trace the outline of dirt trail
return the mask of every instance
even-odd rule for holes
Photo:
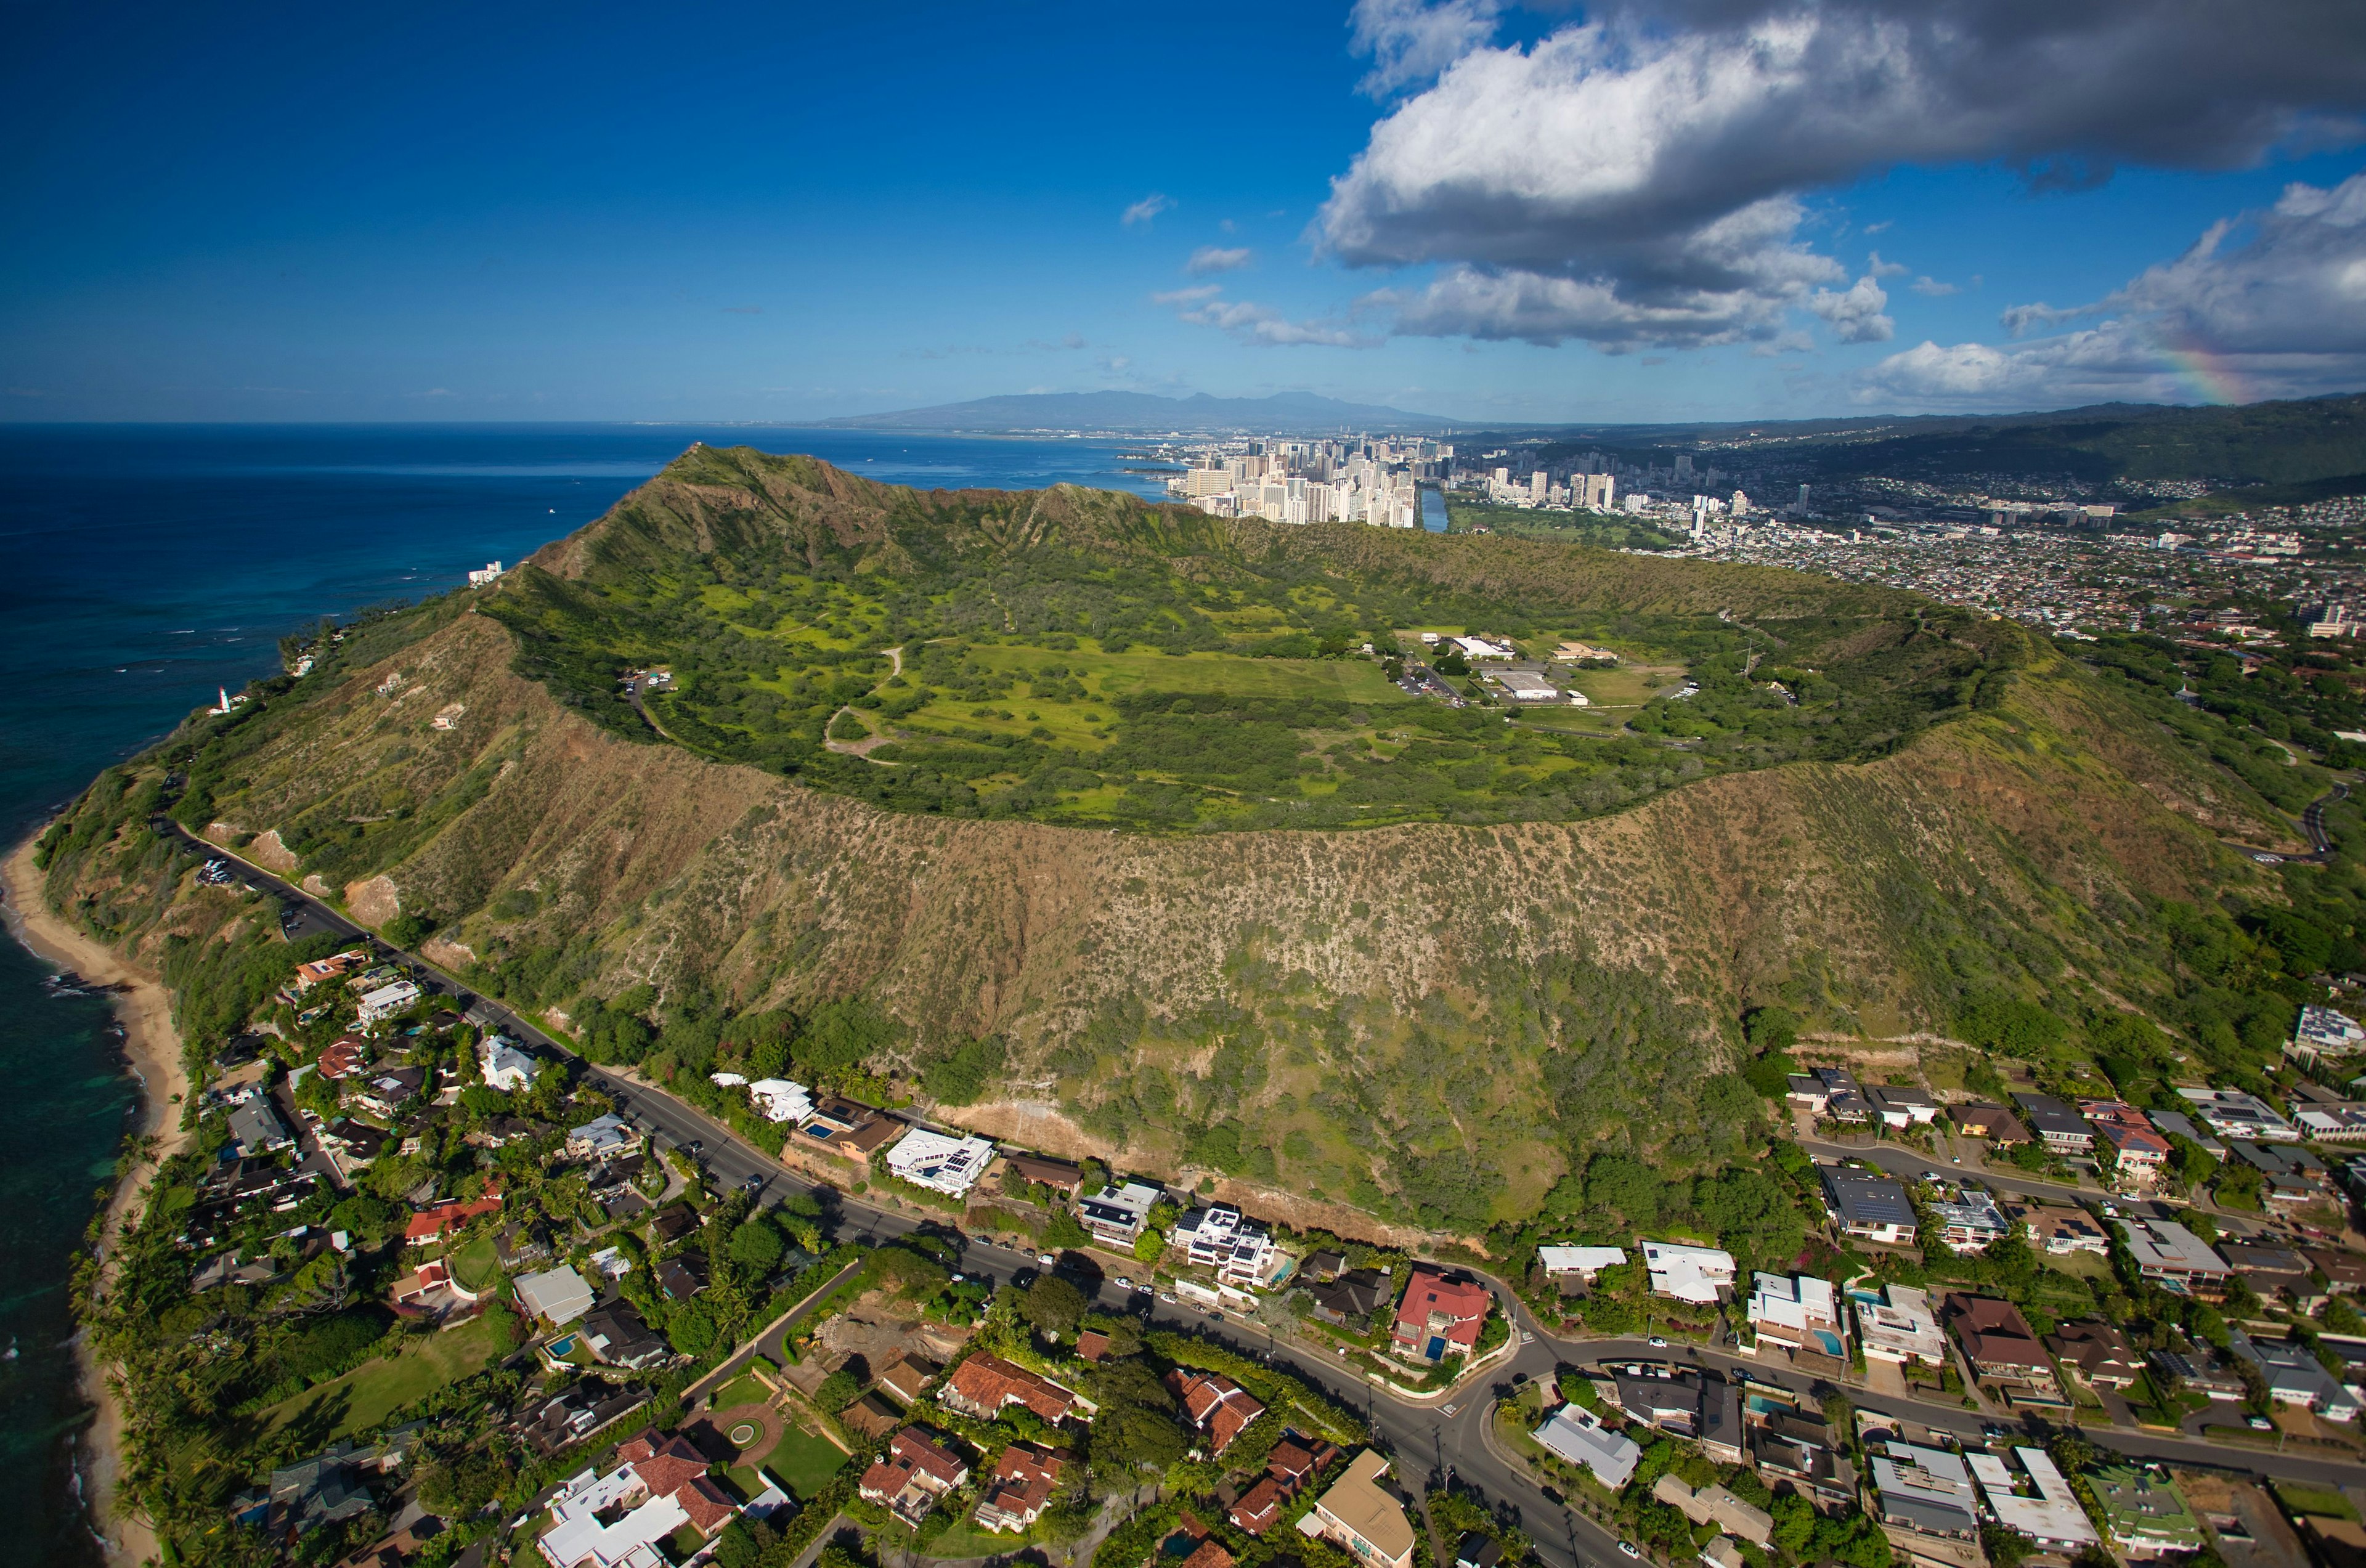
[[[825,730],[825,747],[833,752],[870,759],[871,751],[889,742],[894,738],[888,734],[873,733],[858,741],[843,741],[829,737],[827,730],[836,725],[838,718],[852,710],[852,704],[843,705],[833,714]],[[902,651],[901,646],[884,650],[891,662],[891,680],[902,673]],[[893,762],[878,761],[873,765],[895,766]]]

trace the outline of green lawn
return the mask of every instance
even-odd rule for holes
[[[480,1293],[487,1285],[498,1280],[501,1274],[496,1253],[495,1237],[490,1230],[474,1237],[450,1255],[450,1262],[455,1278],[462,1287],[473,1292]]]
[[[753,1464],[733,1468],[728,1474],[750,1497],[761,1487],[754,1473],[759,1468],[770,1473],[802,1502],[815,1496],[847,1462],[847,1456],[829,1441],[792,1423],[775,1445]]]
[[[397,1357],[371,1360],[352,1371],[267,1408],[259,1415],[266,1432],[295,1424],[316,1427],[321,1444],[383,1422],[388,1416],[451,1382],[479,1371],[500,1353],[492,1330],[507,1314],[490,1311],[469,1323],[447,1332],[431,1334],[406,1346]]]
[[[772,1392],[752,1373],[746,1373],[719,1389],[712,1396],[712,1405],[718,1410],[739,1404],[768,1403]]]
[[[929,1558],[957,1560],[996,1556],[1011,1552],[1040,1538],[1041,1523],[1020,1533],[997,1533],[983,1529],[966,1513],[940,1536],[916,1551],[918,1555]]]

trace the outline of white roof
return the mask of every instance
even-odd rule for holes
[[[995,1145],[989,1141],[974,1135],[957,1138],[916,1126],[887,1153],[888,1168],[900,1179],[955,1196],[963,1195],[977,1181],[994,1156]]]
[[[709,1075],[710,1080],[720,1087],[744,1087],[749,1082],[744,1076],[730,1072],[716,1072]]]
[[[2123,1220],[2119,1222],[2132,1254],[2140,1266],[2214,1275],[2226,1275],[2231,1271],[2223,1259],[2208,1246],[2181,1224],[2167,1220]]]
[[[747,1085],[750,1094],[770,1121],[783,1122],[800,1121],[809,1114],[814,1105],[809,1090],[803,1085],[781,1078],[764,1078]]]
[[[570,1568],[586,1562],[593,1568],[615,1568],[627,1561],[645,1562],[655,1547],[690,1521],[687,1512],[672,1495],[651,1499],[604,1526],[597,1516],[632,1494],[641,1483],[634,1467],[627,1464],[602,1478],[589,1470],[571,1479],[550,1505],[554,1524],[538,1543],[547,1562]]]
[[[2015,1450],[2041,1495],[2035,1499],[2016,1495],[2009,1469],[2001,1459],[1989,1453],[1968,1452],[1966,1458],[1988,1506],[2000,1523],[2045,1545],[2098,1545],[2100,1538],[2084,1510],[2044,1450],[2021,1448]]]
[[[570,1266],[561,1266],[549,1270],[520,1276],[515,1281],[516,1299],[531,1313],[549,1319],[555,1325],[563,1325],[591,1310],[595,1297],[589,1285]]]
[[[1811,1324],[1840,1325],[1835,1291],[1830,1281],[1813,1276],[1783,1276],[1762,1271],[1754,1273],[1749,1309],[1750,1320],[1803,1328]]]
[[[1593,1414],[1573,1404],[1565,1404],[1532,1434],[1539,1444],[1569,1461],[1590,1469],[1602,1483],[1615,1490],[1628,1483],[1643,1452],[1636,1442],[1604,1427]]]
[[[1736,1265],[1730,1254],[1720,1249],[1645,1240],[1641,1247],[1653,1291],[1677,1299],[1712,1305],[1718,1299],[1718,1286],[1733,1282]]]
[[[1556,1273],[1578,1272],[1591,1275],[1606,1268],[1620,1265],[1627,1261],[1624,1248],[1606,1247],[1548,1246],[1538,1248],[1539,1260],[1549,1271]]]

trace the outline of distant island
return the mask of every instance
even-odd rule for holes
[[[1034,393],[993,397],[938,406],[848,417],[825,422],[826,427],[985,432],[1092,430],[1158,433],[1244,429],[1261,431],[1335,429],[1346,425],[1367,431],[1442,430],[1462,422],[1378,405],[1353,403],[1305,392],[1280,392],[1262,399],[1218,398],[1201,392],[1183,399],[1115,390],[1075,393]]]

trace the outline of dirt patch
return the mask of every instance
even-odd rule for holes
[[[284,844],[277,829],[273,829],[257,835],[243,852],[245,858],[271,872],[283,874],[297,869],[300,859]]]
[[[390,878],[379,876],[350,884],[345,890],[348,909],[354,919],[366,925],[378,926],[400,914],[400,899]]]
[[[440,936],[434,936],[428,939],[421,948],[422,956],[431,963],[446,969],[456,969],[476,963],[478,955],[468,944]]]

